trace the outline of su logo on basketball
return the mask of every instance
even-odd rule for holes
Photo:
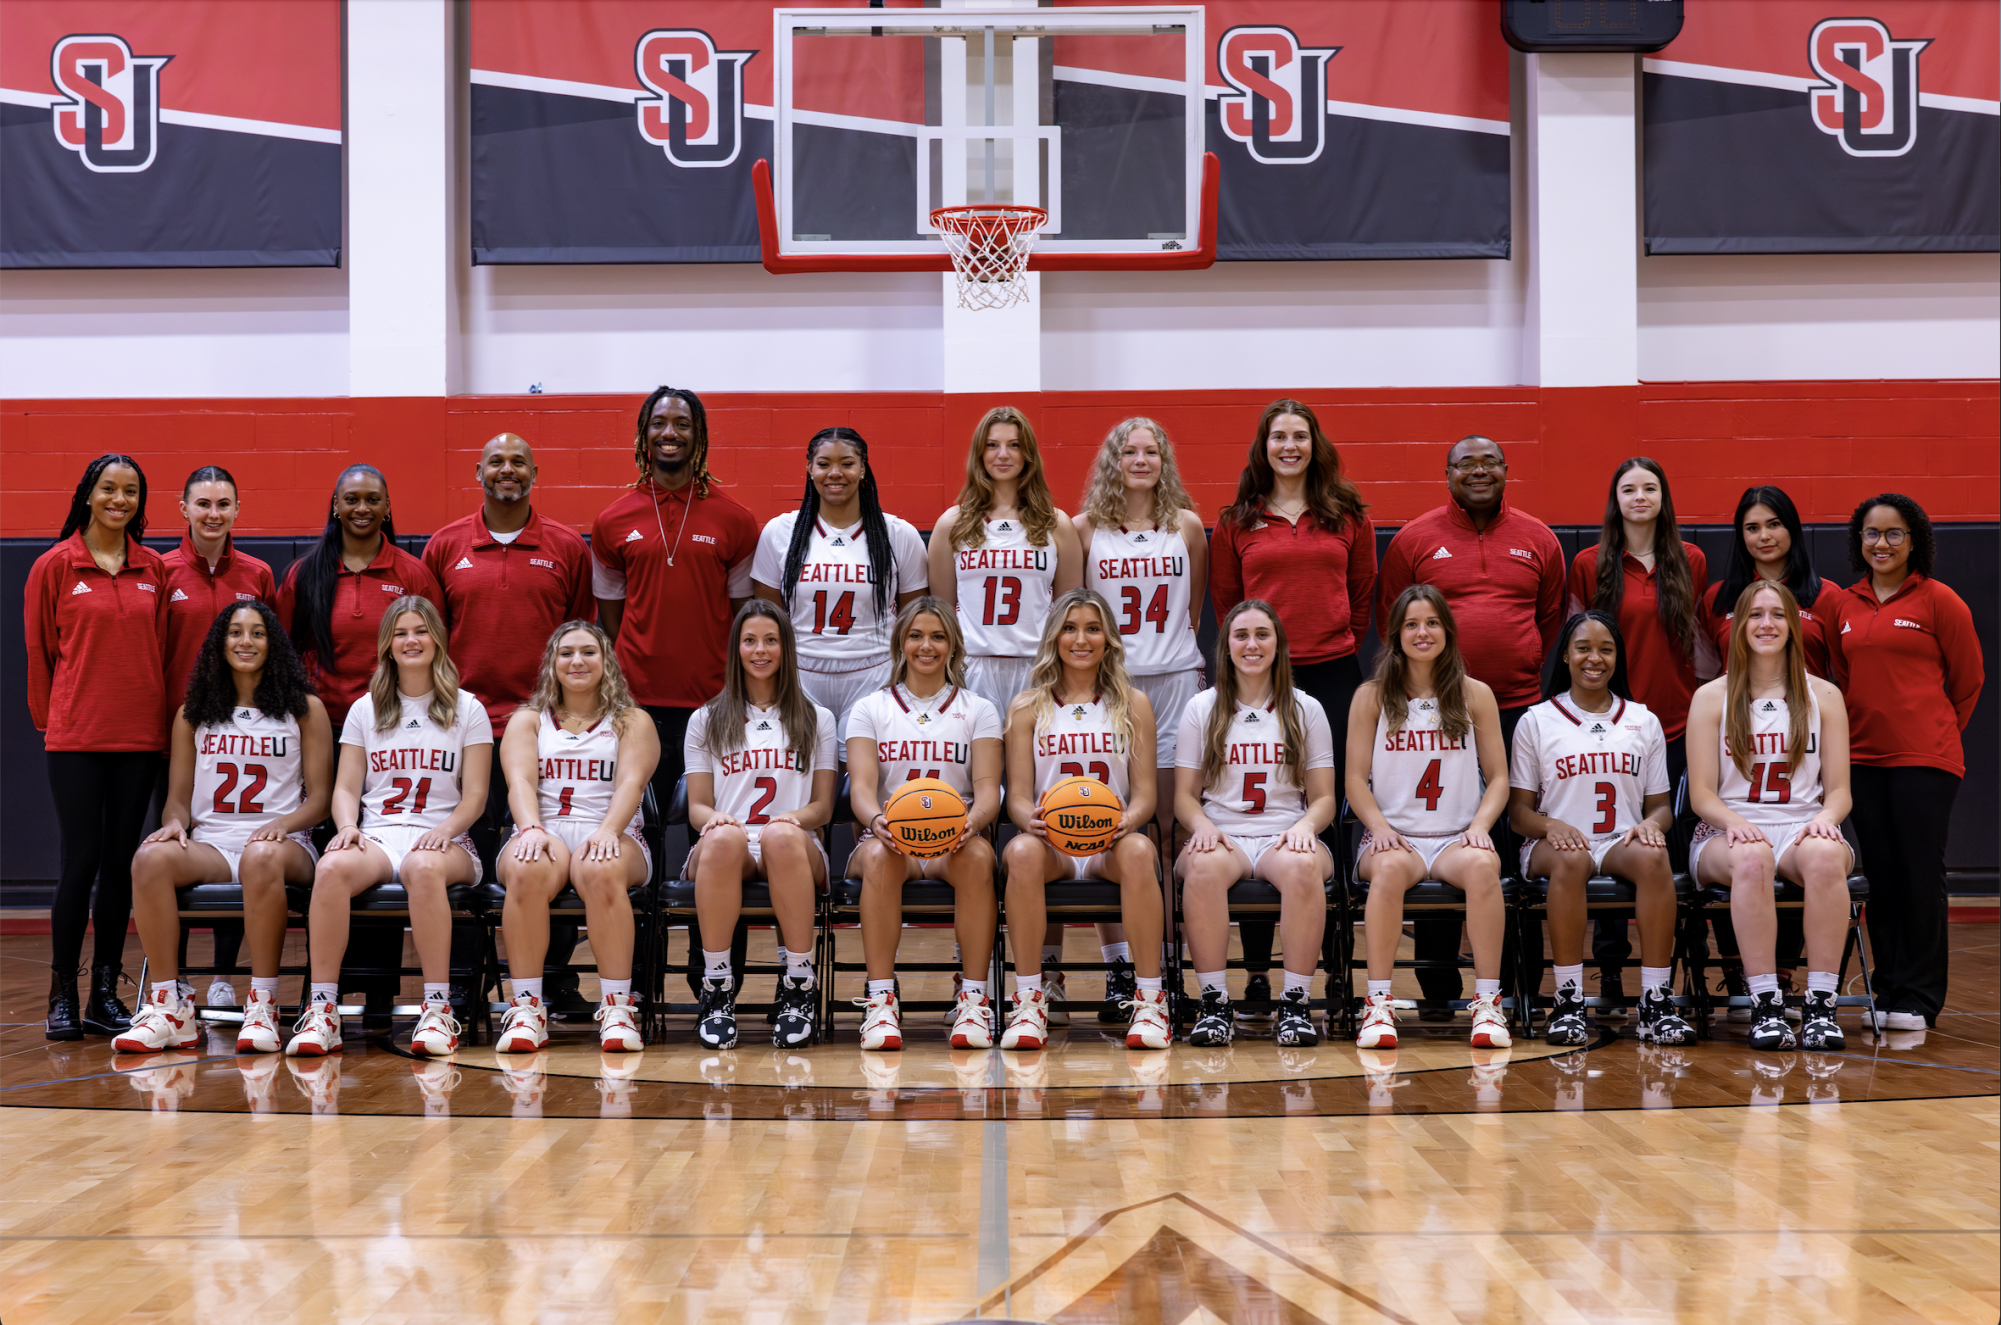
[[[68,35],[58,41],[51,52],[52,83],[66,99],[53,104],[53,128],[60,146],[77,153],[88,170],[101,173],[129,173],[147,170],[155,159],[159,135],[160,70],[173,56],[136,56],[123,38],[109,34]]]
[[[1844,151],[1853,156],[1901,156],[1915,145],[1919,99],[1918,56],[1932,39],[1893,39],[1883,23],[1873,18],[1829,18],[1814,25],[1809,40],[1809,61],[1823,84],[1811,90],[1810,103],[1814,126],[1838,139]]]
[[[677,166],[695,168],[728,166],[736,160],[742,142],[743,68],[757,51],[718,51],[708,32],[689,29],[657,29],[644,34],[635,45],[635,70],[640,83],[654,94],[636,101],[639,132],[647,141],[661,146],[668,160]]]
[[[1275,26],[1238,26],[1225,31],[1218,44],[1218,69],[1232,90],[1218,94],[1221,125],[1227,137],[1246,145],[1253,159],[1263,164],[1303,164],[1315,161],[1323,150],[1327,116],[1326,65],[1341,48],[1303,48],[1290,28]]]

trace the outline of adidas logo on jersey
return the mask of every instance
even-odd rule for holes
[[[170,600],[176,602],[183,601],[187,601],[188,597],[181,589],[176,588],[171,595]]]
[[[635,541],[642,541],[642,534],[636,529],[630,531],[623,541],[628,543]]]
[[[1013,529],[1010,522],[1004,520],[998,523],[997,528],[997,532],[1009,532]]]
[[[71,591],[71,595],[87,594],[93,592],[86,583],[79,581],[73,587]]]
[[[405,730],[421,730],[421,724],[418,719],[413,718],[405,724]]]
[[[462,556],[459,562],[455,564],[454,569],[474,569],[473,564],[468,556]]]
[[[1244,721],[1248,724],[1256,723],[1261,720],[1257,711],[1254,710],[1245,715]]]
[[[1607,730],[1602,722],[1594,722],[1590,730],[1594,734],[1602,734]]]
[[[1145,533],[1141,532],[1134,536],[1133,541],[1137,544],[1142,544],[1148,541]]]
[[[1452,555],[1445,547],[1440,546],[1430,559],[1451,559]]]
[[[241,708],[236,711],[235,717],[238,721],[253,719],[255,711],[249,708]]]
[[[1086,715],[1085,706],[1079,705],[1072,710],[1072,715],[1075,720],[1081,721],[1085,719]]]
[[[1761,711],[1767,713],[1775,712],[1777,708],[1775,701],[1769,699],[1764,701],[1761,707]]]
[[[838,547],[842,547],[846,546],[845,540],[839,536],[835,536],[830,540],[831,546]]]
[[[768,720],[761,720],[754,730],[761,731],[768,731],[772,729]]]

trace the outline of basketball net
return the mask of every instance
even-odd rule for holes
[[[1008,204],[983,204],[936,209],[931,214],[931,223],[938,229],[950,254],[957,277],[960,307],[972,310],[1004,308],[1028,299],[1025,266],[1049,214],[1040,207]]]

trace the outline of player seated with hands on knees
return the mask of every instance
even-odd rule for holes
[[[1156,846],[1142,831],[1155,812],[1155,720],[1151,705],[1124,670],[1124,650],[1109,603],[1095,591],[1080,587],[1057,596],[1045,624],[1028,686],[1010,705],[1005,734],[1008,813],[1021,832],[1004,850],[1007,910],[1016,966],[1016,1000],[999,1047],[1011,1050],[1038,1050],[1047,1044],[1048,1004],[1043,985],[1040,944],[1045,928],[1045,887],[1058,880],[1105,879],[1120,887],[1122,918],[1137,974],[1126,1043],[1129,1049],[1167,1049],[1172,1037],[1160,971],[1163,915]],[[1060,851],[1041,805],[1053,789],[1089,800],[1092,782],[1111,792],[1119,810],[1116,820],[1085,849],[1068,838]]]
[[[542,972],[549,942],[549,905],[568,884],[582,900],[601,985],[600,1048],[607,1052],[637,1052],[642,1046],[631,983],[634,924],[627,890],[649,877],[651,862],[639,806],[659,758],[658,733],[644,709],[634,705],[608,636],[595,624],[573,619],[560,625],[549,639],[533,692],[510,718],[500,746],[515,829],[498,854],[497,872],[506,889],[502,924],[514,992],[495,1046],[501,1053],[533,1053],[548,1044],[548,1011],[542,997]]]
[[[791,624],[781,605],[753,598],[736,613],[723,690],[690,718],[685,754],[689,827],[698,837],[683,869],[694,880],[704,972],[699,994],[696,1035],[707,1049],[732,1049],[737,1041],[732,944],[742,907],[742,884],[753,879],[766,880],[787,962],[778,984],[773,1041],[779,1049],[805,1046],[816,1030],[816,981],[813,967],[815,899],[828,880],[828,863],[817,831],[833,818],[838,766],[834,716],[802,689]]]
[[[1691,845],[1690,871],[1698,883],[1729,886],[1731,915],[1754,1005],[1749,1040],[1754,1049],[1834,1051],[1846,1047],[1834,1006],[1849,914],[1848,876],[1855,857],[1840,828],[1851,809],[1848,714],[1843,695],[1831,682],[1807,673],[1805,643],[1796,599],[1783,583],[1761,579],[1746,587],[1735,604],[1725,674],[1697,689],[1690,709],[1688,749],[1690,806],[1701,819]],[[1798,1041],[1787,1022],[1777,983],[1775,876],[1803,888],[1808,981]]]
[[[318,1057],[342,1050],[338,982],[349,933],[351,899],[380,883],[399,883],[408,893],[409,922],[423,974],[424,997],[410,1052],[422,1056],[449,1054],[458,1047],[459,1025],[451,1013],[449,984],[451,927],[448,887],[478,883],[482,867],[467,830],[485,811],[492,756],[491,725],[484,706],[460,685],[441,615],[429,599],[409,594],[393,600],[378,627],[377,664],[365,694],[350,707],[344,724],[331,812],[337,830],[317,868],[310,909],[311,994],[286,1053]]]
[[[1001,811],[1002,725],[993,704],[965,688],[965,649],[956,614],[942,599],[925,595],[904,606],[894,625],[895,656],[888,686],[858,700],[846,731],[852,810],[863,832],[848,866],[848,876],[862,878],[861,926],[868,981],[861,1041],[863,1049],[892,1050],[903,1047],[893,965],[902,929],[902,889],[907,880],[940,879],[952,884],[962,978],[952,1018],[951,1045],[953,1049],[990,1049],[993,1041],[993,1005],[986,987],[996,917],[992,849],[983,834]],[[912,806],[896,793],[908,785],[920,793]],[[957,799],[943,797],[937,784],[942,782]],[[933,836],[951,844],[941,851]]]
[[[1404,893],[1429,877],[1463,890],[1475,965],[1476,997],[1471,1006],[1471,1044],[1477,1048],[1505,1048],[1512,1043],[1500,1001],[1500,972],[1506,921],[1498,852],[1489,833],[1506,806],[1507,758],[1492,688],[1466,675],[1455,619],[1440,589],[1416,583],[1400,593],[1391,608],[1376,676],[1357,689],[1349,719],[1347,788],[1351,809],[1366,831],[1358,849],[1357,876],[1370,883],[1365,922],[1368,988],[1357,1044],[1368,1049],[1394,1048],[1398,1042],[1390,987],[1402,928]]]
[[[1176,739],[1176,814],[1191,836],[1176,866],[1184,882],[1185,929],[1201,988],[1201,1010],[1188,1042],[1198,1046],[1226,1046],[1232,1039],[1233,1016],[1224,981],[1229,933],[1228,890],[1241,879],[1254,876],[1274,884],[1280,892],[1286,982],[1275,1015],[1274,1038],[1279,1046],[1300,1047],[1319,1043],[1309,1009],[1311,979],[1321,950],[1327,908],[1324,887],[1332,872],[1332,856],[1318,838],[1337,814],[1331,727],[1318,700],[1294,689],[1285,634],[1274,607],[1254,598],[1235,605],[1219,624],[1214,686],[1189,700]]]
[[[1596,609],[1571,616],[1560,633],[1543,687],[1544,700],[1524,713],[1515,734],[1511,773],[1511,824],[1523,838],[1523,876],[1548,879],[1547,919],[1555,976],[1555,1001],[1546,1038],[1552,1045],[1583,1046],[1588,1040],[1582,988],[1587,913],[1586,882],[1600,870],[1632,883],[1642,951],[1639,1039],[1674,1046],[1694,1043],[1695,1031],[1676,1011],[1670,986],[1678,904],[1666,836],[1674,821],[1664,728],[1656,716],[1630,696],[1624,638],[1613,613]]]
[[[245,929],[251,952],[252,987],[236,1042],[238,1053],[271,1053],[282,1047],[276,1014],[279,971],[288,910],[285,884],[310,885],[316,861],[308,831],[326,815],[333,784],[333,746],[329,720],[272,608],[253,601],[226,609],[212,622],[191,669],[185,700],[173,723],[168,789],[161,828],[146,839],[133,861],[135,917],[151,970],[151,988],[131,1026],[112,1041],[118,1052],[151,1052],[191,1045],[198,1037],[195,1007],[179,991],[180,924],[176,889],[200,883],[241,884]]]

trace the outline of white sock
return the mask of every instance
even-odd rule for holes
[[[630,978],[623,980],[613,980],[600,977],[600,993],[601,1001],[607,1001],[614,996],[630,996],[632,982]]]
[[[315,983],[310,984],[310,1002],[324,1002],[338,1004],[338,983]]]
[[[1499,995],[1501,986],[1500,979],[1475,979],[1476,997],[1481,998]]]
[[[961,988],[965,992],[984,997],[987,993],[986,981],[982,980],[962,979]]]
[[[1672,967],[1650,967],[1642,965],[1642,987],[1646,989],[1669,987],[1672,979]]]
[[[1828,971],[1810,971],[1808,975],[1807,989],[1812,992],[1834,994],[1838,992],[1838,976],[1836,972]]]
[[[1041,961],[1046,968],[1061,963],[1063,952],[1063,948],[1060,941],[1054,944],[1045,944],[1041,950]]]
[[[1284,970],[1284,993],[1290,993],[1295,990],[1310,991],[1312,976],[1311,972],[1303,974]]]
[[[704,975],[706,980],[727,983],[731,980],[731,951],[726,949],[719,951],[701,950],[705,968]]]
[[[1387,998],[1391,996],[1391,980],[1372,980],[1367,981],[1367,993],[1370,998],[1381,997]]]
[[[879,994],[892,993],[895,986],[894,978],[881,980],[870,979],[867,983],[867,993],[871,998]]]
[[[152,1001],[172,1004],[179,1001],[178,980],[169,980],[164,982],[153,982],[150,987],[152,994]]]
[[[1024,976],[1017,974],[1016,979],[1016,994],[1018,998],[1025,998],[1028,994],[1042,992],[1043,978],[1039,973],[1034,976]]]
[[[425,1003],[448,1003],[450,987],[448,982],[441,983],[425,982],[423,987]]]
[[[511,980],[514,996],[518,998],[524,994],[532,997],[538,1002],[543,1001],[543,978],[538,976],[534,978],[515,978]]]
[[[785,978],[790,979],[797,979],[811,982],[813,972],[810,954],[794,954],[788,951],[785,956]]]
[[[251,987],[253,994],[260,992],[268,994],[275,1003],[278,991],[279,976],[263,977],[252,976]]]
[[[1101,959],[1108,963],[1116,960],[1121,961],[1130,961],[1130,953],[1129,944],[1124,942],[1101,946]]]
[[[1578,990],[1581,994],[1583,965],[1579,963],[1574,965],[1558,965],[1553,968],[1556,989],[1560,991],[1569,988]]]
[[[1747,976],[1747,986],[1754,997],[1763,994],[1777,995],[1778,991],[1777,973],[1768,974]]]
[[[1163,988],[1163,977],[1136,977],[1136,985],[1139,992],[1146,993],[1160,993]]]
[[[1198,983],[1204,993],[1213,990],[1227,994],[1225,982],[1226,971],[1221,970],[1210,972],[1197,972]]]

